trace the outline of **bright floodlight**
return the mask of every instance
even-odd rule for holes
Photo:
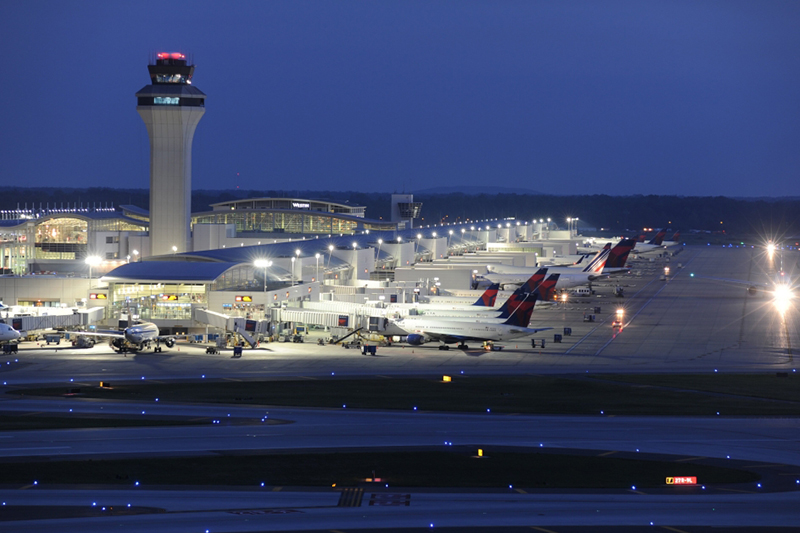
[[[272,261],[264,259],[258,259],[254,261],[254,266],[258,268],[267,268],[271,266],[272,265]]]
[[[328,250],[332,252],[334,248],[334,245],[330,244],[332,245],[329,245]]]
[[[85,262],[86,264],[91,266],[95,266],[101,263],[102,259],[98,256],[89,256],[85,258]]]
[[[791,305],[791,301],[794,297],[794,294],[790,286],[782,284],[778,284],[773,292],[775,304],[776,308],[782,313],[788,310],[789,306]]]
[[[358,245],[358,243],[357,242],[353,242],[352,245],[354,249],[356,249]]]
[[[295,253],[298,257],[301,253],[301,250],[300,249],[296,249],[295,252]]]
[[[318,253],[316,253],[315,256],[316,259],[319,259],[320,258],[320,254]]]

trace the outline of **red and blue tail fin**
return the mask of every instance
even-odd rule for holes
[[[679,242],[680,238],[680,231],[676,231],[675,233],[670,239],[671,242]]]
[[[500,285],[499,283],[495,283],[490,285],[486,290],[479,298],[476,302],[472,304],[473,306],[488,307],[493,307],[495,304]]]
[[[648,243],[649,244],[654,244],[652,245],[660,246],[666,236],[667,229],[660,229],[657,233]]]
[[[632,239],[623,239],[615,246],[610,250],[608,258],[604,267],[613,268],[620,268],[624,267],[629,254],[633,249],[635,245],[635,241]]]
[[[535,291],[545,278],[547,270],[547,268],[541,268],[534,274],[512,294],[500,309],[500,313],[499,318],[509,318],[518,304],[525,299],[526,295]]]
[[[523,328],[527,328],[529,324],[536,300],[539,298],[538,294],[528,293],[523,299],[515,304],[510,316],[502,323],[506,325],[515,326]]]
[[[560,277],[560,274],[553,274],[549,276],[544,280],[534,292],[538,295],[540,300],[544,301],[548,301],[552,300],[555,294],[556,286],[558,281]]]
[[[610,252],[610,243],[607,243],[606,245],[595,257],[587,266],[582,269],[582,272],[587,273],[600,273],[604,267]]]

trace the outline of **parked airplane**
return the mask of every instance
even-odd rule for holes
[[[510,313],[510,306],[523,299],[527,293],[533,292],[540,282],[544,279],[548,268],[542,268],[532,275],[526,283],[520,285],[516,290],[499,308],[491,307],[469,306],[439,306],[427,304],[414,304],[412,308],[417,309],[418,312],[426,316],[498,317],[504,313],[506,318]],[[388,309],[391,311],[392,307],[398,304],[391,304]]]
[[[623,239],[610,250],[608,258],[602,272],[604,274],[622,273],[630,271],[630,267],[625,266],[628,257],[630,253],[634,248],[635,242],[633,239]]]
[[[676,231],[673,235],[669,240],[664,240],[661,245],[667,248],[681,245],[680,238],[680,231]]]
[[[557,288],[562,289],[587,284],[604,276],[603,271],[610,249],[603,249],[584,269],[568,267],[548,267],[548,274],[556,273],[561,274]],[[525,267],[514,267],[502,265],[490,265],[486,268],[491,271],[483,277],[495,283],[499,283],[503,286],[508,285],[518,285],[526,281],[531,272],[522,270]]]
[[[471,319],[483,322],[502,323],[510,317],[531,292],[539,296],[537,301],[547,301],[552,299],[555,293],[555,287],[560,275],[555,273],[543,281],[541,275],[537,272],[530,280],[518,288],[500,309],[493,312],[486,312],[469,314],[455,311],[447,314],[443,312],[433,315],[429,314],[403,317],[403,325],[412,326],[416,321],[425,320],[434,316],[443,320],[466,321]]]
[[[21,338],[21,333],[10,326],[4,323],[0,323],[0,343],[4,343],[16,341]]]
[[[636,242],[634,250],[634,253],[646,253],[654,251],[659,251],[664,249],[663,241],[666,236],[668,229],[660,229],[657,233],[651,240],[646,243],[640,242]]]
[[[407,342],[412,345],[421,345],[427,342],[437,341],[441,343],[439,350],[446,350],[450,348],[447,344],[459,343],[459,348],[467,349],[466,341],[477,341],[489,343],[500,341],[505,341],[520,337],[532,335],[540,331],[552,329],[551,327],[541,328],[528,328],[531,316],[538,294],[529,293],[527,297],[520,303],[510,317],[500,324],[483,320],[457,320],[441,318],[431,318],[418,320],[413,324],[405,324],[406,318],[395,323],[398,327],[407,331]]]
[[[76,332],[77,335],[84,336],[89,336],[106,337],[110,339],[110,345],[120,353],[142,351],[150,347],[155,343],[154,352],[162,352],[160,344],[163,343],[169,348],[173,347],[178,337],[171,335],[164,336],[160,335],[159,328],[153,322],[141,322],[128,327],[121,332]]]

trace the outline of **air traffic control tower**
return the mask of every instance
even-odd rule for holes
[[[193,136],[197,125],[204,114],[204,101],[206,96],[203,92],[191,85],[194,67],[188,64],[184,55],[177,53],[159,53],[148,67],[151,83],[135,94],[138,100],[137,109],[147,128],[150,142],[150,217],[149,222],[151,255],[161,255],[191,251],[190,219],[191,211],[191,165]]]

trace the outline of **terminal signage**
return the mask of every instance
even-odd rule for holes
[[[666,477],[666,484],[671,485],[697,485],[697,478],[694,476],[684,476],[682,477]]]
[[[163,294],[161,297],[162,300],[167,301],[177,301],[179,296],[175,295]]]
[[[253,301],[252,296],[246,295],[236,295],[235,297],[235,301],[237,302],[241,302],[248,303]]]
[[[338,326],[341,327],[348,327],[349,320],[349,316],[347,315],[339,315],[338,318]]]
[[[296,202],[292,202],[292,207],[296,209],[309,209],[310,207],[310,203]]]
[[[90,293],[89,298],[92,300],[107,300],[107,295],[104,293]]]

